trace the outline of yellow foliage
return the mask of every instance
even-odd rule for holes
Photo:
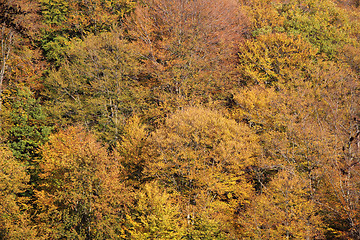
[[[312,192],[310,181],[303,178],[292,169],[283,169],[278,173],[260,195],[254,196],[246,214],[240,223],[244,228],[244,236],[253,239],[309,239],[315,237],[320,237],[322,234],[322,225],[321,220],[317,213],[317,209],[315,204],[311,198]]]
[[[284,33],[276,33],[272,34],[261,35],[253,40],[247,40],[240,46],[239,53],[239,63],[238,70],[247,82],[259,84],[274,85],[280,87],[296,85],[296,81],[299,77],[304,76],[307,72],[312,59],[315,55],[317,51],[308,43],[298,36],[290,36]]]
[[[136,201],[135,210],[132,215],[127,215],[127,222],[129,227],[128,231],[132,239],[140,240],[143,239],[157,239],[161,240],[170,239],[181,239],[186,234],[185,227],[186,224],[185,219],[181,215],[179,203],[177,203],[176,198],[180,197],[175,194],[170,194],[166,192],[166,189],[161,189],[155,181],[144,185],[135,197]]]
[[[43,158],[40,163],[42,183],[40,187],[40,190],[36,191],[37,200],[37,204],[40,211],[37,217],[39,232],[44,238],[56,238],[60,237],[75,238],[82,238],[86,236],[92,236],[95,238],[112,238],[121,233],[121,219],[119,215],[124,211],[126,204],[130,204],[129,198],[131,194],[125,190],[124,186],[120,181],[120,167],[117,161],[107,152],[106,148],[96,141],[94,137],[83,129],[79,127],[71,127],[67,129],[51,136],[49,142],[42,147],[43,153]],[[120,205],[124,206],[120,209]]]
[[[27,185],[30,177],[26,174],[25,167],[21,165],[21,163],[16,161],[9,149],[2,145],[0,145],[0,237],[5,240],[9,239],[13,240],[18,239],[35,239],[35,231],[30,225],[30,219],[28,213],[29,207],[27,204],[27,199],[21,196],[29,186]]]
[[[252,191],[252,187],[245,177],[244,172],[245,168],[255,163],[259,148],[257,137],[245,124],[240,124],[226,118],[221,114],[213,110],[200,107],[189,107],[175,113],[167,118],[165,125],[156,131],[149,140],[155,150],[153,158],[148,159],[146,166],[146,174],[157,179],[166,186],[181,194],[184,214],[188,215],[192,219],[206,212],[209,219],[217,219],[223,228],[228,228],[238,206],[248,202]]]

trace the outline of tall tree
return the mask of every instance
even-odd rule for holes
[[[186,234],[185,227],[186,221],[182,216],[179,203],[176,201],[177,195],[175,194],[168,193],[166,189],[162,189],[155,181],[144,185],[136,195],[135,198],[136,203],[132,209],[131,214],[127,216],[127,221],[126,223],[128,235],[128,239],[140,240],[145,239],[182,239]]]
[[[0,38],[1,42],[0,73],[0,101],[2,96],[2,92],[10,82],[15,83],[24,82],[34,90],[40,90],[41,86],[39,79],[44,69],[44,63],[41,59],[42,57],[35,45],[36,40],[38,40],[39,27],[41,24],[38,13],[37,14],[38,6],[37,1],[29,0],[22,1],[18,0],[12,1],[2,0],[0,3],[0,23],[1,33]],[[1,100],[0,102],[0,110],[1,108]]]
[[[254,164],[258,150],[257,139],[247,126],[225,118],[220,113],[201,107],[189,107],[175,113],[167,118],[165,125],[156,131],[150,139],[154,150],[154,157],[148,159],[145,171],[149,177],[156,179],[167,188],[180,193],[183,214],[188,220],[189,237],[197,238],[204,231],[208,231],[209,236],[215,237],[224,231],[229,233],[225,235],[230,238],[234,236],[233,219],[236,218],[236,214],[248,201],[252,191],[252,187],[245,176],[245,168]]]
[[[261,0],[245,2],[243,6],[244,10],[248,13],[252,34],[254,36],[264,35],[274,33],[286,33],[294,35],[300,35],[311,43],[318,49],[318,53],[329,59],[337,59],[340,55],[340,50],[344,44],[358,45],[356,38],[359,28],[356,20],[353,20],[352,13],[341,8],[334,2],[330,0],[284,1],[274,1]]]
[[[272,180],[263,190],[260,195],[252,197],[252,202],[241,222],[244,228],[244,236],[251,239],[308,239],[321,238],[323,233],[321,218],[318,214],[315,202],[311,198],[311,185],[307,178],[303,178],[297,173],[292,168],[280,170]]]
[[[115,151],[119,156],[120,163],[123,167],[124,176],[127,180],[126,183],[131,186],[137,188],[141,185],[146,181],[146,177],[143,172],[148,158],[149,158],[149,149],[150,145],[148,139],[150,133],[146,130],[147,126],[141,122],[141,120],[138,116],[134,116],[127,120],[120,142],[116,146]]]
[[[21,85],[10,87],[4,93],[4,107],[2,115],[4,121],[3,122],[1,128],[2,133],[6,136],[5,141],[13,151],[15,157],[25,163],[30,165],[34,164],[37,157],[39,157],[39,147],[46,142],[52,128],[45,113],[44,112],[39,100],[35,100],[34,93],[29,88]]]
[[[24,14],[24,11],[21,10],[19,5],[15,1],[15,3],[10,2],[6,0],[2,0],[0,3],[0,11],[1,15],[0,19],[1,35],[1,42],[0,75],[0,110],[1,112],[2,100],[2,95],[6,69],[7,69],[11,51],[14,43],[14,36],[15,32],[23,32],[24,28],[18,24],[17,17]]]
[[[297,85],[296,80],[302,77],[306,77],[309,73],[312,59],[318,50],[299,36],[293,36],[283,33],[275,33],[273,34],[260,35],[253,40],[247,40],[242,43],[239,48],[239,61],[238,70],[242,79],[245,84],[263,84],[280,88]]]
[[[29,206],[26,204],[27,200],[22,195],[28,187],[29,177],[26,172],[26,168],[18,161],[13,157],[11,151],[1,143],[0,148],[0,238],[5,240],[8,239],[36,239],[36,231],[32,228],[30,223]]]
[[[60,239],[64,238],[79,239],[120,239],[125,236],[121,225],[125,217],[125,208],[129,202],[130,193],[125,189],[120,177],[120,167],[114,157],[110,156],[105,148],[90,134],[80,127],[72,127],[51,136],[50,141],[42,147],[43,153],[43,158],[40,164],[42,172],[40,188],[36,193],[39,212],[36,219],[39,235],[45,239]]]
[[[133,114],[140,113],[146,109],[147,105],[148,92],[147,79],[142,69],[140,55],[134,45],[125,40],[120,30],[107,33],[103,33],[98,36],[90,36],[81,42],[74,43],[66,53],[69,56],[65,64],[58,70],[51,71],[45,81],[46,90],[45,94],[47,98],[46,104],[51,115],[60,125],[76,123],[82,124],[88,128],[96,131],[101,134],[100,137],[114,145],[119,139],[127,118]]]
[[[48,61],[52,62],[55,66],[59,67],[66,56],[64,53],[72,40],[76,40],[83,39],[87,36],[93,34],[97,35],[102,32],[106,32],[116,25],[120,25],[122,20],[125,15],[132,11],[135,5],[135,1],[129,0],[94,0],[90,1],[60,0],[41,0],[42,10],[42,15],[47,28],[43,31],[44,33],[42,39],[42,48]]]
[[[166,0],[148,0],[138,6],[134,14],[127,18],[126,24],[129,36],[146,51],[144,55],[145,62],[157,83],[157,87],[153,89],[153,93],[160,106],[166,112],[171,112],[185,105],[203,102],[224,97],[223,91],[233,86],[230,76],[235,41],[243,38],[247,28],[247,22],[245,17],[239,9],[239,2],[230,0],[216,1],[211,0],[199,1],[190,1],[182,0],[178,1]]]

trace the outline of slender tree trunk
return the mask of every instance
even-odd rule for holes
[[[0,111],[1,113],[2,103],[2,96],[4,80],[5,76],[5,72],[7,67],[7,64],[6,63],[9,58],[11,47],[13,39],[13,33],[10,29],[9,33],[6,34],[6,30],[4,25],[1,30],[1,59],[0,78]]]

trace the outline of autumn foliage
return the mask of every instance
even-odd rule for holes
[[[190,0],[0,0],[0,239],[231,239],[360,239],[360,168],[359,161],[360,127],[360,57],[360,28],[359,1],[353,0]]]

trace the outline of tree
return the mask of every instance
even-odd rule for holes
[[[318,50],[317,54],[321,54],[328,59],[335,59],[339,57],[340,49],[346,44],[357,46],[356,36],[358,31],[358,26],[352,15],[351,11],[347,11],[341,8],[333,1],[326,0],[288,1],[274,1],[261,0],[255,1],[245,2],[243,8],[248,14],[251,25],[252,35],[255,37],[261,35],[276,33],[285,33],[293,35],[300,35],[304,39],[311,43]]]
[[[120,24],[125,15],[132,11],[135,5],[135,2],[131,0],[96,0],[92,1],[56,0],[42,0],[42,16],[47,27],[44,31],[41,47],[44,51],[48,61],[52,62],[57,67],[61,66],[63,61],[66,56],[64,53],[67,49],[71,41],[77,41],[80,39],[85,39],[87,35],[97,34],[110,31],[112,27]]]
[[[155,179],[169,190],[174,191],[180,195],[181,209],[183,216],[188,219],[188,235],[195,238],[206,231],[214,238],[217,233],[225,231],[227,237],[234,237],[233,219],[236,218],[236,213],[248,202],[252,187],[245,176],[245,168],[254,164],[258,150],[257,139],[247,126],[225,118],[221,113],[201,107],[189,107],[175,113],[167,118],[165,125],[153,133],[149,140],[153,150],[153,157],[148,158],[144,172],[147,176]],[[205,229],[211,225],[211,229]]]
[[[120,139],[121,133],[127,118],[134,114],[140,114],[149,107],[147,102],[148,94],[147,78],[142,76],[143,74],[140,56],[135,47],[124,39],[121,30],[103,33],[98,36],[90,36],[81,42],[74,43],[66,54],[69,56],[65,64],[58,70],[51,71],[44,84],[46,88],[45,94],[47,98],[46,104],[52,118],[56,120],[61,126],[68,124],[79,123],[99,133],[100,137],[113,145]]]
[[[27,0],[23,1],[14,0],[16,1],[1,0],[0,3],[0,27],[1,31],[0,38],[1,42],[0,71],[0,111],[2,104],[2,93],[6,88],[9,85],[20,82],[29,86],[33,90],[40,91],[41,85],[38,78],[42,74],[44,67],[44,62],[40,60],[42,57],[36,48],[34,42],[36,41],[40,23],[38,13],[37,15],[38,6],[36,1]]]
[[[185,219],[181,217],[180,207],[176,200],[176,195],[167,193],[166,189],[161,189],[156,182],[144,184],[140,191],[136,194],[135,199],[136,203],[131,212],[131,215],[127,216],[127,227],[129,234],[129,239],[134,239],[138,240],[145,239],[181,239],[185,234]]]
[[[308,0],[310,1],[295,1],[288,4],[284,4],[278,9],[280,13],[286,20],[283,25],[286,32],[300,34],[319,49],[319,53],[324,53],[329,59],[336,58],[339,54],[340,48],[346,43],[356,44],[356,40],[352,36],[352,28],[357,29],[356,25],[353,25],[349,18],[349,14],[345,11],[337,6],[334,2],[326,0],[320,1]],[[291,9],[292,4],[296,6],[294,10]]]
[[[241,223],[244,228],[244,236],[251,239],[311,239],[322,237],[322,225],[320,216],[318,215],[316,205],[311,197],[311,189],[310,181],[302,177],[291,168],[280,170],[267,186],[263,189],[262,193],[252,198],[252,202]]]
[[[1,111],[2,101],[3,84],[5,76],[5,71],[7,67],[7,62],[9,59],[13,38],[13,34],[10,30],[7,34],[5,31],[6,31],[4,26],[2,27],[1,40],[2,44],[1,49],[2,54],[1,59],[0,79],[0,109]]]
[[[35,99],[33,92],[27,87],[19,85],[8,89],[4,93],[4,107],[2,117],[3,115],[4,120],[1,127],[2,132],[6,136],[5,141],[13,152],[15,157],[26,164],[32,165],[35,164],[35,159],[39,157],[39,147],[46,142],[52,128],[40,104],[40,101]]]
[[[39,213],[37,215],[37,226],[40,236],[47,239],[60,239],[64,238],[79,239],[120,239],[125,236],[121,225],[125,216],[125,210],[131,195],[125,188],[120,178],[120,167],[117,162],[100,143],[95,140],[94,136],[86,132],[82,127],[70,127],[51,136],[50,140],[42,147],[43,157],[40,163],[42,174],[40,174],[42,181],[36,194]]]
[[[18,161],[13,157],[11,151],[1,143],[0,148],[0,221],[0,239],[36,239],[35,237],[36,231],[31,227],[29,215],[29,207],[26,203],[27,199],[21,195],[28,189],[29,176],[26,172],[26,168]]]
[[[230,75],[233,62],[235,41],[242,39],[246,31],[247,23],[246,19],[239,9],[239,2],[231,0],[215,1],[211,0],[197,1],[148,0],[144,2],[137,7],[135,12],[128,17],[125,22],[127,31],[130,38],[144,49],[143,57],[145,63],[157,85],[152,90],[154,97],[165,113],[171,112],[189,104],[204,103],[224,97],[223,91],[234,86]],[[160,113],[163,121],[164,113]]]
[[[1,112],[2,100],[2,94],[4,86],[5,72],[8,66],[8,63],[13,45],[14,38],[14,34],[16,31],[23,32],[23,27],[19,26],[18,22],[16,21],[18,16],[24,14],[24,13],[20,8],[18,4],[13,4],[7,0],[0,2],[0,11],[1,15],[0,19],[1,35],[1,52],[0,65],[1,63],[0,70],[0,110]]]
[[[273,85],[282,88],[286,86],[297,85],[296,80],[302,77],[306,77],[308,75],[309,67],[317,50],[299,36],[293,36],[281,33],[261,35],[256,38],[257,39],[245,41],[239,48],[239,61],[238,70],[246,84],[256,84],[263,83],[267,85]]]
[[[146,181],[144,174],[144,170],[147,160],[150,156],[149,155],[149,133],[145,124],[141,123],[141,119],[137,116],[132,116],[134,117],[129,118],[124,128],[123,134],[120,141],[116,146],[114,151],[119,155],[119,160],[123,168],[124,176],[126,180],[126,184],[133,187],[138,188]]]

